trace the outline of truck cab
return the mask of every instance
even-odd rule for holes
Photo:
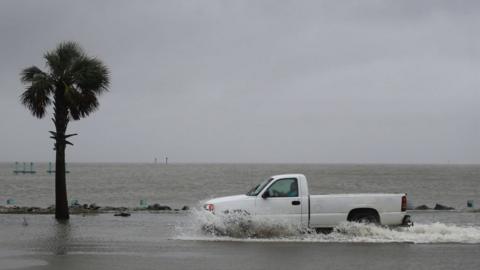
[[[252,209],[255,216],[267,219],[277,219],[293,225],[308,225],[308,187],[305,175],[295,174],[284,175],[274,176],[265,181],[256,189],[252,192],[247,193],[246,196],[255,196],[255,207]]]

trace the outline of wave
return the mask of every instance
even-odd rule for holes
[[[394,228],[349,222],[345,222],[336,227],[329,234],[320,233],[288,224],[264,220],[260,221],[251,221],[243,215],[231,216],[227,218],[218,217],[204,211],[193,211],[189,223],[177,226],[175,239],[182,240],[209,241],[230,241],[253,242],[310,242],[333,243],[414,243],[418,244],[437,243],[455,243],[476,244],[480,243],[480,226],[471,226],[440,223],[416,224],[411,227],[394,227]]]

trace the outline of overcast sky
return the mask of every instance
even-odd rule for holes
[[[34,118],[18,101],[24,88],[18,79],[21,69],[31,65],[44,67],[43,54],[64,40],[78,41],[88,54],[99,57],[111,68],[111,90],[100,98],[101,108],[88,118],[71,123],[69,130],[80,134],[72,139],[76,146],[67,148],[67,161],[148,162],[168,156],[172,162],[271,162],[354,163],[480,163],[480,7],[478,1],[207,1],[40,1],[2,0],[0,6],[0,161],[48,161],[54,159],[53,144],[47,131],[54,128],[49,116],[41,120]]]

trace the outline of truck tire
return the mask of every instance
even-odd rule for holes
[[[372,210],[373,211],[356,211],[350,214],[348,218],[348,221],[350,221],[365,224],[373,224],[377,225],[381,223],[380,222],[378,214]]]
[[[333,232],[333,228],[315,228],[315,232],[318,234],[329,234]]]

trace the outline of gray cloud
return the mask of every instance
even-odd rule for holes
[[[112,70],[111,91],[101,98],[101,108],[92,117],[73,123],[70,129],[80,133],[67,153],[68,160],[77,161],[149,161],[167,154],[173,162],[363,162],[409,163],[480,162],[478,95],[480,62],[479,3],[472,1],[199,1],[0,1],[0,107],[2,134],[0,142],[0,160],[51,160],[53,154],[47,132],[52,126],[49,119],[35,120],[17,101],[22,89],[18,74],[21,69],[32,64],[43,66],[42,54],[64,40],[77,40],[89,53],[102,59]]]

